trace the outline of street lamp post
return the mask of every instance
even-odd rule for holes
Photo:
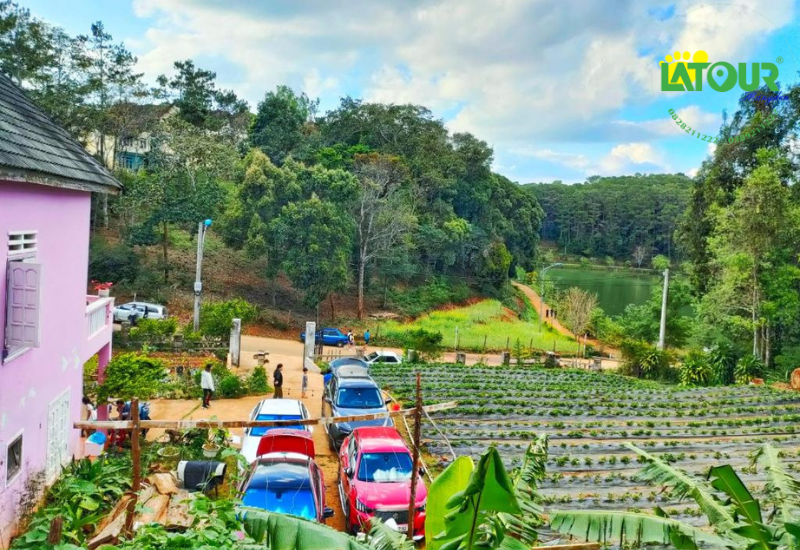
[[[550,269],[555,267],[559,267],[563,265],[562,263],[554,263],[547,267],[542,270],[541,275],[541,283],[539,321],[539,330],[541,333],[542,325],[542,319],[544,315],[544,295],[545,287],[544,285],[546,272]]]
[[[201,277],[203,253],[205,234],[212,223],[212,219],[207,219],[199,223],[197,239],[198,239],[197,248],[196,279],[194,285],[194,306],[193,329],[196,333],[199,330],[200,318],[200,306],[202,287]]]

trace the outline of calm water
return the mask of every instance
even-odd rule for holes
[[[553,268],[546,273],[547,280],[554,281],[559,290],[576,287],[598,294],[599,306],[609,315],[617,315],[622,313],[628,304],[642,304],[648,300],[653,286],[661,286],[661,277],[654,274],[643,274],[622,269],[612,269],[606,270],[570,268]]]

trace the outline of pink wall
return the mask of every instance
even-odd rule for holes
[[[48,410],[50,403],[69,390],[71,419],[77,420],[80,415],[82,392],[82,364],[87,358],[86,288],[87,278],[90,211],[90,193],[29,184],[0,181],[0,328],[5,326],[5,300],[7,244],[9,231],[38,230],[38,251],[36,261],[42,265],[40,308],[40,346],[5,364],[0,365],[0,443],[8,444],[23,430],[23,473],[6,484],[5,463],[0,469],[0,541],[6,542],[20,492],[25,486],[26,473],[44,471],[47,449]],[[70,428],[69,443],[70,454],[78,451],[79,432]],[[5,451],[0,460],[6,462]]]

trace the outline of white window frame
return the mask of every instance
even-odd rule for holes
[[[24,429],[21,429],[11,437],[8,444],[6,446],[4,459],[6,468],[3,482],[5,487],[8,487],[17,480],[24,468],[24,459],[25,455],[24,444]],[[8,477],[9,467],[9,454],[13,445],[19,438],[20,442],[20,460],[19,467],[15,473],[10,478]]]
[[[33,230],[27,231],[8,231],[8,239],[7,254],[9,260],[35,258],[38,248],[38,231]],[[19,246],[22,248],[11,248]]]

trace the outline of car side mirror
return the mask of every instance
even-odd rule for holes
[[[392,403],[392,399],[390,398],[388,398],[384,400],[384,403],[387,404],[387,405]]]
[[[347,477],[352,477],[354,472],[353,473],[353,469],[349,467],[348,467],[346,468],[345,468],[344,472]]]
[[[420,467],[418,471],[420,476],[424,476],[426,473],[426,469],[424,467]]]
[[[324,398],[323,398],[325,402],[330,403],[332,402],[331,398],[328,396],[324,396]]]
[[[334,516],[335,514],[335,510],[330,507],[325,507],[323,511],[323,518],[330,518]]]

